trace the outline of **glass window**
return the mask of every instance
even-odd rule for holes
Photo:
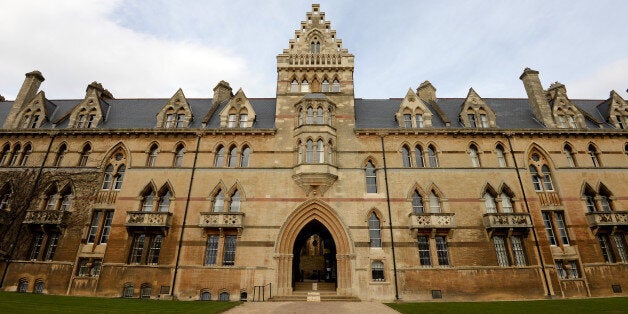
[[[471,146],[469,149],[469,153],[472,165],[472,167],[480,167],[480,162],[477,148],[475,146]]]
[[[222,146],[219,146],[217,150],[216,157],[214,165],[216,167],[223,167],[224,163],[225,148],[221,145]]]
[[[102,213],[101,211],[95,211],[93,214],[88,235],[87,242],[88,243],[94,243],[96,238],[100,220]]]
[[[403,117],[404,123],[404,127],[407,128],[412,128],[412,115],[410,114],[404,114]]]
[[[141,286],[140,293],[140,298],[143,299],[150,299],[151,293],[151,286],[146,284],[144,284]]]
[[[147,259],[147,263],[150,264],[157,264],[159,260],[159,256],[163,239],[163,235],[156,235],[152,240],[150,246]]]
[[[543,165],[541,169],[541,170],[543,174],[543,181],[545,190],[549,191],[553,191],[554,190],[552,180],[551,173],[549,168],[547,165]]]
[[[224,195],[222,191],[223,190],[219,190],[215,197],[213,205],[213,212],[221,212],[223,211],[224,203]]]
[[[21,293],[26,293],[29,285],[28,281],[24,279],[21,279],[18,284],[18,292]]]
[[[366,192],[369,193],[377,193],[377,181],[375,169],[374,165],[369,161],[366,165],[365,173],[366,181]]]
[[[123,298],[132,298],[134,293],[134,286],[131,284],[125,284],[124,288],[123,289]]]
[[[422,128],[424,127],[424,123],[422,114],[417,114],[415,115],[416,123],[416,127],[418,128]]]
[[[42,294],[44,289],[45,284],[44,283],[43,281],[36,281],[33,293],[38,294]]]
[[[372,280],[375,281],[383,281],[385,280],[384,275],[384,267],[383,262],[379,261],[373,261],[372,264]]]
[[[234,265],[235,260],[236,244],[236,240],[237,236],[234,236],[230,235],[225,237],[224,241],[223,265]]]
[[[20,166],[25,166],[32,151],[32,148],[30,144],[27,144],[24,148],[22,155],[21,161],[20,162]]]
[[[251,150],[248,146],[244,146],[241,157],[240,166],[243,167],[248,167],[249,165],[250,156]]]
[[[381,236],[380,221],[378,217],[376,216],[374,212],[370,215],[369,222],[369,231],[370,243],[370,247],[381,247],[382,245]]]
[[[68,191],[63,192],[61,196],[61,204],[59,210],[64,211],[69,211],[71,207],[72,197],[71,191],[68,190]]]
[[[429,199],[430,201],[430,212],[433,213],[440,213],[441,211],[440,199],[439,198],[435,193],[433,190],[430,193]]]
[[[248,127],[248,114],[240,114],[239,121],[239,127],[242,128]]]
[[[228,118],[227,125],[228,128],[234,128],[236,125],[236,114],[234,113],[232,114],[228,114]]]
[[[338,80],[334,80],[332,84],[332,92],[340,92],[340,84]]]
[[[165,128],[173,128],[175,125],[175,115],[171,113],[167,114],[166,115],[166,119],[164,125]]]
[[[513,212],[513,208],[512,201],[509,195],[504,192],[502,192],[500,196],[501,198],[501,202],[502,212],[505,213],[511,213]]]
[[[231,148],[228,155],[228,167],[234,168],[237,167],[238,157],[238,150],[235,146]]]
[[[310,87],[309,83],[305,78],[301,83],[301,92],[309,93],[310,91]]]
[[[531,165],[528,167],[531,174],[532,183],[533,181],[534,190],[538,192],[543,190],[541,183],[541,179],[535,166]]]
[[[411,160],[410,151],[408,147],[407,146],[403,146],[401,150],[402,154],[402,159],[403,167],[411,167]]]
[[[488,119],[486,114],[480,114],[480,119],[481,127],[484,128],[488,128],[489,126]]]
[[[210,301],[211,299],[211,293],[207,291],[202,291],[204,292],[201,292],[200,296],[200,300],[203,301]]]
[[[313,161],[313,141],[310,139],[309,138],[306,142],[306,163],[312,163]]]
[[[420,194],[415,190],[413,194],[412,201],[412,207],[413,213],[417,214],[424,213],[424,209],[423,200]]]
[[[437,157],[436,152],[433,146],[429,145],[431,146],[428,146],[428,155],[430,166],[431,167],[438,167],[438,161]]]
[[[144,234],[136,234],[138,235],[134,235],[131,249],[131,253],[129,259],[129,263],[133,264],[134,263],[141,263],[144,247],[146,235]]]
[[[570,146],[569,145],[565,145],[564,147],[564,151],[569,167],[575,167],[576,165],[574,155],[572,150]]]
[[[44,258],[44,260],[53,260],[58,244],[60,234],[55,232],[56,233],[50,233],[48,236],[48,240],[46,252]]]
[[[467,117],[468,117],[469,125],[472,128],[476,128],[477,126],[476,121],[475,114],[468,114]]]
[[[306,124],[313,124],[314,114],[313,109],[312,107],[308,107],[307,110]]]
[[[176,125],[177,128],[181,128],[185,126],[185,114],[177,114],[177,118]]]
[[[34,235],[29,256],[30,261],[31,260],[36,260],[39,256],[40,251],[44,240],[44,234],[39,232]]]
[[[59,150],[56,157],[54,165],[56,166],[54,167],[60,167],[64,158],[67,148],[65,144],[63,144],[59,149]],[[12,164],[13,166],[13,161]]]
[[[221,292],[219,295],[219,301],[223,301],[226,302],[230,300],[230,294],[227,292]]]
[[[330,85],[328,81],[326,80],[328,79],[324,79],[322,83],[322,92],[330,92]]]
[[[110,234],[114,211],[105,211],[105,215],[103,223],[102,234],[100,238],[99,244],[105,244],[109,241],[108,240]]]
[[[511,236],[511,241],[515,264],[517,266],[526,266],[527,264],[525,251],[523,247],[523,243],[522,238],[521,236]]]
[[[296,79],[292,81],[291,84],[290,88],[290,92],[298,92],[299,90],[299,84],[297,80]]]
[[[324,143],[323,141],[319,139],[317,142],[317,162],[319,163],[323,163],[325,162],[324,157],[325,156],[324,151]]]
[[[176,148],[173,165],[175,167],[181,167],[183,162],[184,152],[185,154],[185,148],[182,146],[180,146]]]
[[[438,260],[438,264],[442,266],[447,265],[449,265],[448,252],[448,246],[446,241],[446,237],[442,236],[437,236],[435,237],[437,253]]]
[[[611,212],[611,206],[609,197],[605,195],[600,195],[600,201],[601,207],[603,212]]]
[[[499,167],[506,167],[507,165],[503,147],[500,145],[499,144],[496,148],[496,153]]]
[[[156,145],[152,145],[149,151],[146,165],[149,167],[154,167],[156,163],[156,161],[158,154],[158,146]]]
[[[558,233],[560,236],[563,245],[569,245],[569,239],[567,234],[566,225],[564,219],[564,214],[561,212],[554,212],[554,216],[557,229],[558,229]]]
[[[594,167],[600,167],[600,163],[597,151],[593,145],[589,145],[588,150],[588,152],[590,156]]]
[[[422,266],[431,266],[431,263],[429,239],[427,236],[418,236],[418,237],[419,259]]]
[[[417,167],[425,167],[423,151],[421,147],[417,145],[415,148],[415,162]]]
[[[239,212],[241,203],[239,191],[237,190],[236,189],[231,197],[230,209],[228,210],[231,212]]]
[[[207,240],[205,256],[205,260],[204,264],[207,265],[215,265],[216,263],[218,248],[218,244],[219,236],[217,235],[210,235]]]
[[[115,176],[114,177],[114,182],[113,186],[114,190],[120,190],[123,182],[125,171],[126,168],[125,165],[121,165],[118,169],[118,170]]]
[[[554,245],[553,246],[557,245],[557,241],[554,232],[551,219],[551,213],[549,212],[542,212],[543,221],[550,245]]]
[[[597,211],[594,197],[594,194],[589,191],[586,191],[585,198],[586,205],[588,213],[589,212],[595,212]]]
[[[86,166],[87,162],[88,162],[89,156],[91,153],[91,147],[88,143],[87,145],[85,145],[81,153],[79,161],[79,166],[82,167]]]
[[[486,212],[489,213],[495,213],[497,212],[496,207],[495,198],[489,193],[485,193],[484,195]]]
[[[167,189],[166,189],[159,198],[158,207],[158,211],[161,212],[168,212],[169,210],[171,194],[169,190]]]
[[[609,244],[608,236],[605,234],[600,234],[596,237],[598,237],[599,244],[602,251],[603,256],[606,262],[610,263],[614,263],[615,261],[612,249]]]
[[[141,211],[148,212],[153,211],[153,205],[155,193],[152,189],[150,189],[143,195]]]
[[[626,246],[624,242],[624,239],[625,235],[623,234],[616,234],[612,236],[612,237],[615,243],[615,246],[617,250],[618,255],[621,260],[621,262],[625,262],[624,263],[628,262],[628,253],[626,250]]]
[[[319,124],[324,124],[324,111],[322,107],[318,107],[317,110],[317,119],[316,123]]]
[[[506,247],[505,240],[504,236],[500,236],[496,235],[497,236],[493,236],[493,240],[499,266],[504,267],[506,267],[510,266],[508,255]]]

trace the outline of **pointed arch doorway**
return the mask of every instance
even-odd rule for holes
[[[293,249],[292,272],[292,284],[293,290],[299,282],[306,284],[313,282],[320,282],[333,283],[333,285],[326,285],[326,287],[333,287],[334,291],[337,278],[337,272],[336,249],[334,241],[328,229],[321,223],[315,219],[304,226],[297,236],[295,242]]]
[[[293,290],[293,284],[301,279],[301,270],[304,270],[304,277],[309,270],[309,275],[317,280],[321,275],[321,281],[328,280],[335,283],[337,295],[352,296],[351,282],[354,259],[353,246],[346,227],[340,220],[335,211],[322,201],[312,200],[301,205],[287,218],[280,230],[275,248],[277,267],[277,295],[291,295]],[[322,254],[322,262],[324,266],[320,268],[320,272],[314,272],[316,266],[312,267],[303,264],[301,252],[305,249],[307,251],[309,247],[313,253],[316,247]],[[319,239],[323,242],[313,246],[314,241]],[[321,256],[313,259],[318,259],[320,264]]]

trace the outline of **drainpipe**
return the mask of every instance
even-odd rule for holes
[[[35,195],[37,185],[39,184],[40,179],[51,149],[53,143],[57,133],[53,132],[49,135],[51,136],[49,144],[42,162],[38,169],[38,171],[34,182],[32,188],[29,193],[28,199],[23,203],[25,204],[23,210],[27,210],[33,199]],[[20,235],[24,224],[20,220],[20,227],[19,225],[18,235],[15,239],[11,247],[8,256],[9,257],[5,260],[6,264],[2,276],[0,280],[0,288],[2,288],[11,262],[13,257],[14,252],[19,240],[21,239]]]
[[[511,141],[511,135],[507,133],[503,133],[503,136],[507,139],[509,146],[511,155],[513,159],[515,168],[517,175],[527,213],[532,217],[530,208],[527,199],[522,181],[521,175],[519,170]],[[542,273],[544,281],[545,286],[547,290],[547,295],[551,296],[550,288],[549,283],[545,269],[545,263],[541,251],[536,231],[533,220],[531,218],[533,239],[534,239],[536,249],[540,259],[542,269]]]
[[[170,291],[170,296],[174,297],[174,292],[178,271],[184,232],[186,224],[188,211],[192,189],[192,185],[194,178],[198,156],[201,138],[202,134],[199,132],[197,135],[197,140],[193,164],[192,171],[188,187],[188,191],[187,196],[182,224],[178,244],[177,252],[173,276]]]
[[[387,171],[386,157],[384,145],[384,134],[381,134],[381,144],[383,160],[384,170],[384,175],[386,192],[387,206],[389,218],[389,227],[391,240],[393,267],[394,280],[395,288],[395,299],[399,301],[398,286],[396,260],[394,240],[391,210]]]

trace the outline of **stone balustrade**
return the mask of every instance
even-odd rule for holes
[[[488,213],[483,215],[484,224],[486,229],[495,228],[532,228],[532,223],[530,215],[527,213]]]
[[[27,224],[46,225],[61,225],[68,213],[67,211],[53,210],[28,210],[24,219],[23,223]]]
[[[410,224],[410,229],[450,229],[455,227],[454,213],[413,213],[409,215],[411,219]]]
[[[154,212],[132,211],[128,211],[125,224],[128,227],[161,227],[166,228],[170,227],[172,218],[172,213],[168,212]]]
[[[243,226],[244,213],[214,212],[201,212],[200,214],[199,227],[218,228],[242,228]]]
[[[611,212],[592,212],[586,213],[586,218],[590,227],[592,228],[603,227],[628,227],[628,211],[613,211]]]

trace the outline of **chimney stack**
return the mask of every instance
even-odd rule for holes
[[[528,98],[530,104],[532,108],[535,118],[546,126],[551,128],[555,127],[555,123],[553,117],[551,109],[544,90],[540,81],[539,72],[526,67],[520,78],[523,82]]]
[[[431,102],[435,102],[436,100],[436,88],[427,80],[422,83],[421,83],[417,89],[417,94],[419,98],[425,101]]]
[[[232,89],[227,81],[221,80],[216,86],[213,90],[214,94],[213,95],[213,102],[214,106],[218,106],[219,105],[225,101],[230,99],[233,96]]]
[[[36,70],[25,74],[25,78],[23,83],[16,97],[12,107],[5,121],[4,120],[3,128],[9,128],[13,126],[18,118],[18,114],[24,107],[27,104],[37,95],[39,88],[41,84],[45,79],[39,71]]]

